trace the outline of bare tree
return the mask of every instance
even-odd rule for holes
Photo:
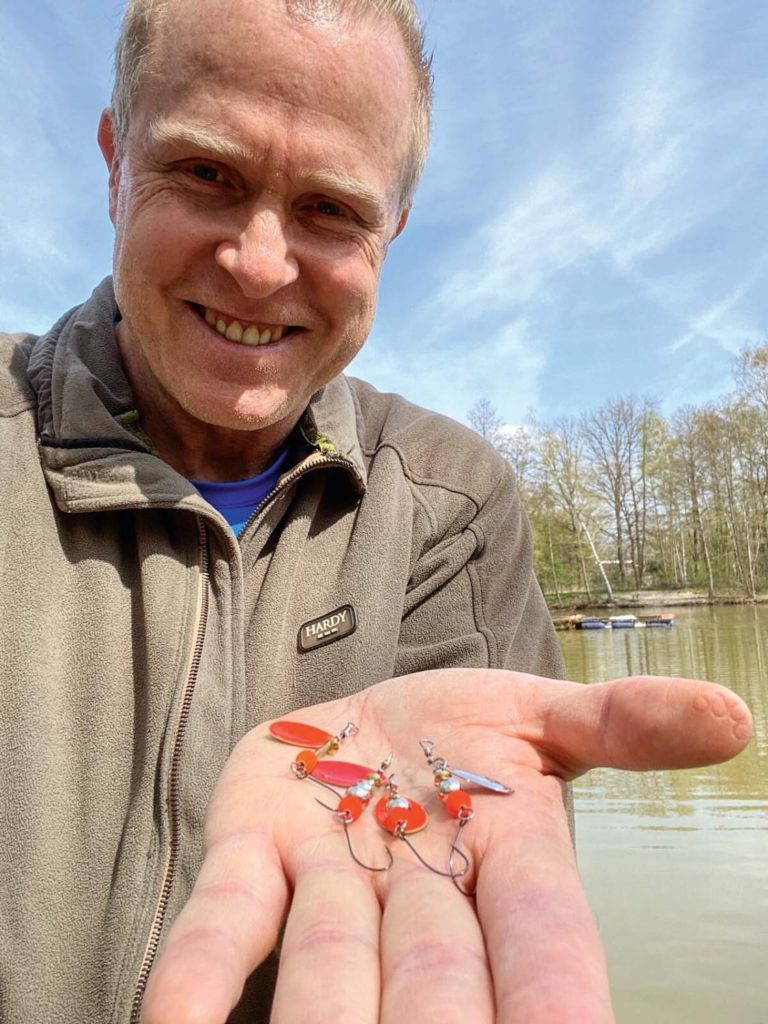
[[[513,428],[506,425],[489,399],[479,398],[468,413],[468,420],[511,464],[532,524],[537,571],[560,597],[577,590],[589,596],[598,576],[610,597],[611,585],[704,586],[710,598],[736,588],[752,599],[768,587],[768,344],[743,349],[734,364],[735,392],[703,407],[685,407],[669,420],[662,419],[652,401],[631,396],[618,398],[584,414],[579,420],[565,419],[542,426],[529,417],[524,425]]]
[[[609,402],[581,418],[580,428],[584,438],[586,454],[591,465],[593,490],[609,505],[612,517],[619,574],[622,585],[626,586],[630,564],[634,586],[639,589],[643,585],[648,512],[650,497],[648,469],[654,430],[658,419],[653,403],[630,396]]]
[[[502,420],[493,404],[485,397],[479,397],[467,413],[467,418],[471,426],[484,438],[492,443],[497,441],[502,424]]]
[[[584,467],[581,434],[574,420],[560,419],[550,428],[541,429],[539,433],[538,455],[544,483],[551,491],[554,502],[565,513],[575,544],[584,590],[590,596],[590,586],[580,538],[584,536],[603,582],[609,601],[613,602],[613,593],[601,559],[598,554],[588,522],[587,496],[583,481]]]
[[[762,408],[764,412],[768,412],[768,343],[753,347],[744,347],[741,351],[734,368],[734,377],[736,381],[739,395]]]
[[[703,456],[699,414],[695,408],[687,405],[677,413],[672,423],[673,446],[672,451],[672,471],[679,482],[679,500],[687,526],[686,532],[689,538],[690,555],[694,577],[698,575],[702,561],[705,567],[708,597],[713,600],[715,593],[714,574],[704,517],[705,504],[707,500],[707,487],[705,479],[705,461]],[[684,536],[683,543],[682,564],[686,563],[686,541]]]

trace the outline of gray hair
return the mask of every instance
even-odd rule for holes
[[[393,20],[401,34],[415,78],[411,131],[411,142],[403,171],[401,194],[403,205],[410,203],[424,167],[430,138],[433,85],[430,56],[425,53],[424,29],[414,0],[284,0],[292,16],[312,20],[342,15],[352,18],[372,15]],[[121,147],[125,142],[134,105],[142,83],[147,76],[155,29],[168,14],[171,0],[128,0],[115,53],[115,77],[112,98],[112,111],[117,146]]]

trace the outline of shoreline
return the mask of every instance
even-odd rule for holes
[[[585,595],[557,599],[554,595],[544,595],[550,612],[578,611],[589,609],[616,609],[665,608],[707,605],[750,605],[768,603],[768,595],[764,594],[757,595],[754,599],[744,595],[734,594],[715,595],[711,600],[705,591],[687,590],[677,591],[652,590],[648,591],[615,592],[613,602],[606,601],[605,596],[589,598]]]

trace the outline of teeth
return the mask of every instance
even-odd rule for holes
[[[287,329],[282,326],[272,329],[260,330],[255,324],[250,324],[244,327],[241,322],[234,320],[228,325],[225,320],[217,317],[216,313],[205,307],[204,318],[209,325],[215,328],[218,333],[231,341],[251,346],[265,345],[282,339]]]

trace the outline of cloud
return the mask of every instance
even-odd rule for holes
[[[761,340],[768,312],[760,283],[768,257],[763,192],[768,163],[768,123],[758,112],[768,106],[768,83],[760,42],[768,17],[752,6],[750,20],[714,9],[701,0],[610,5],[594,0],[499,0],[490,6],[427,0],[424,8],[436,48],[437,95],[435,145],[407,234],[394,247],[375,333],[351,370],[460,418],[479,396],[487,396],[506,419],[518,419],[529,405],[586,404],[599,392],[673,387],[646,368],[675,356],[709,353],[696,369],[702,388],[710,371],[746,341]],[[64,6],[41,0],[0,9],[0,68],[5,98],[0,110],[0,175],[13,185],[0,194],[0,216],[9,244],[0,253],[2,326],[41,328],[90,289],[108,265],[111,234],[105,211],[105,176],[93,139],[96,115],[109,90],[109,59],[121,4],[116,0],[74,0]],[[636,341],[642,335],[645,359],[637,360]]]
[[[630,271],[634,263],[666,248],[700,219],[706,200],[692,196],[684,203],[679,203],[679,183],[688,177],[695,154],[695,140],[707,130],[693,102],[683,102],[689,89],[671,65],[658,72],[663,53],[668,58],[677,48],[667,41],[652,48],[656,85],[648,88],[649,70],[642,50],[626,80],[612,79],[604,85],[614,99],[582,144],[550,160],[529,179],[516,184],[483,224],[462,244],[442,285],[425,306],[424,315],[430,321],[456,315],[471,319],[540,299],[544,286],[564,270],[576,269],[599,258],[610,260],[619,270]],[[675,22],[674,31],[680,33],[683,26]]]
[[[669,351],[674,353],[696,341],[703,339],[713,340],[723,348],[735,355],[746,344],[754,344],[765,341],[766,334],[765,325],[760,325],[739,310],[738,305],[745,295],[754,287],[762,284],[764,278],[765,260],[747,275],[721,299],[708,305],[689,320],[687,330],[667,346]]]
[[[595,230],[587,205],[585,191],[577,170],[565,166],[552,165],[516,195],[469,239],[462,248],[460,264],[454,268],[423,311],[430,321],[458,315],[471,320],[486,317],[490,313],[506,311],[527,302],[539,294],[543,282],[558,272],[575,265],[592,252]]]
[[[441,408],[468,408],[479,394],[488,395],[504,415],[511,415],[498,379],[505,379],[519,409],[519,394],[541,395],[558,372],[553,352],[577,336],[562,302],[586,281],[592,292],[581,298],[599,314],[603,294],[610,303],[614,281],[624,283],[624,308],[645,322],[649,348],[679,348],[702,333],[727,352],[760,334],[758,322],[741,308],[756,277],[733,262],[718,260],[707,233],[719,232],[718,218],[727,219],[741,182],[749,191],[750,165],[759,165],[768,149],[768,125],[753,113],[768,103],[768,78],[754,75],[745,91],[742,77],[727,81],[712,73],[702,55],[701,5],[692,1],[673,4],[656,2],[622,23],[625,30],[609,62],[595,68],[595,111],[587,131],[566,146],[550,147],[528,175],[516,177],[514,139],[507,139],[509,182],[504,191],[493,149],[487,157],[492,207],[484,208],[482,193],[467,198],[469,211],[484,214],[473,229],[451,235],[450,245],[438,254],[442,280],[424,292],[407,322],[418,338],[418,357],[408,357],[404,376],[389,360],[380,367],[393,386],[410,386],[416,374],[441,381],[439,386],[421,384],[422,393],[435,393]],[[435,172],[452,183],[458,170],[442,155]],[[633,354],[615,350],[617,379]],[[725,293],[713,301],[712,281]],[[467,124],[464,111],[456,115],[456,123]],[[624,325],[616,324],[618,343]],[[389,334],[395,351],[399,339]]]
[[[478,397],[487,397],[504,418],[522,420],[528,409],[539,402],[539,379],[545,361],[543,353],[530,333],[530,326],[524,318],[497,325],[492,337],[483,337],[482,345],[468,332],[463,344],[447,343],[441,345],[436,334],[425,345],[418,336],[406,351],[391,344],[386,333],[377,329],[362,352],[350,367],[350,373],[365,377],[382,390],[395,391],[424,406],[437,409],[461,421]]]

